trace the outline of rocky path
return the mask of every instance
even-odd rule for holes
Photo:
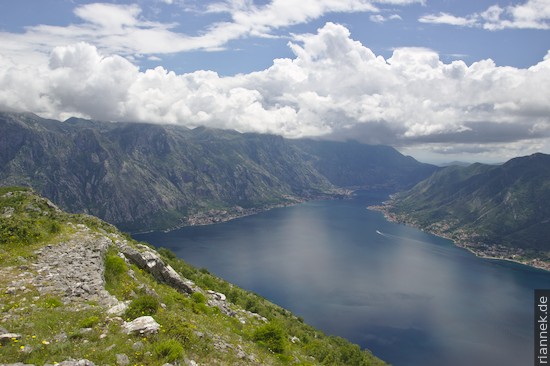
[[[77,233],[71,236],[69,240],[53,245],[49,245],[39,250],[37,262],[32,266],[36,268],[38,274],[34,281],[34,285],[42,295],[48,293],[58,295],[66,302],[94,301],[102,305],[111,306],[117,303],[117,300],[106,291],[103,275],[104,271],[104,255],[112,241],[106,237],[92,232],[83,225],[77,225]]]
[[[43,247],[36,252],[35,260],[19,267],[19,275],[7,284],[5,291],[9,293],[13,293],[26,290],[34,287],[42,297],[49,294],[57,296],[65,303],[70,303],[75,305],[94,302],[107,307],[116,305],[118,301],[106,291],[103,275],[104,271],[104,255],[112,241],[107,237],[93,232],[84,225],[75,225],[76,232],[64,241]],[[10,267],[0,270],[0,276],[3,272],[10,271]]]

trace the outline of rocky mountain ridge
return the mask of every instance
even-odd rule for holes
[[[435,166],[420,163],[409,157],[405,157],[390,147],[325,141],[289,140],[276,136],[211,129],[201,127],[191,130],[181,126],[137,123],[113,123],[72,118],[64,122],[44,119],[29,113],[0,113],[0,186],[17,185],[29,186],[68,211],[93,214],[128,231],[140,231],[171,228],[191,223],[187,219],[219,211],[229,212],[228,218],[238,216],[240,212],[254,211],[326,196],[342,196],[342,187],[385,187],[396,190],[410,187],[436,170]]]
[[[3,365],[48,365],[59,364],[67,366],[120,365],[290,365],[294,364],[381,365],[385,363],[341,338],[328,337],[307,325],[286,310],[211,275],[206,270],[197,270],[177,258],[165,248],[158,251],[142,243],[138,243],[117,231],[113,226],[91,216],[64,213],[47,200],[27,189],[17,188],[0,188],[0,320],[0,359]]]

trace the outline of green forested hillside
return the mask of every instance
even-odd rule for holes
[[[484,251],[514,249],[513,253],[520,256],[544,258],[548,259],[550,248],[550,173],[550,155],[540,154],[517,158],[497,166],[474,164],[467,167],[452,166],[437,172],[408,191],[395,195],[387,208],[388,212],[399,219],[453,238],[464,245]]]

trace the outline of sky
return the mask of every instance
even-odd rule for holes
[[[0,110],[32,112],[46,118],[64,120],[72,116],[101,120],[179,124],[191,128],[202,126],[281,135],[290,138],[308,137],[343,140],[352,139],[366,143],[390,145],[422,161],[437,163],[456,161],[499,162],[536,152],[550,153],[550,0],[218,0],[146,0],[97,2],[80,0],[0,0]]]

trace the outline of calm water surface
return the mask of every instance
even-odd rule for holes
[[[480,365],[520,366],[533,364],[533,288],[550,288],[550,273],[509,262],[481,259],[455,246],[449,241],[412,228],[386,221],[380,213],[367,210],[366,206],[379,200],[365,193],[352,200],[311,202],[301,205],[274,210],[217,225],[185,228],[167,233],[136,234],[136,239],[169,248],[189,263],[208,270],[246,289],[254,291],[301,316],[309,323],[330,334],[342,336],[372,351],[376,355],[397,366],[449,366]]]

